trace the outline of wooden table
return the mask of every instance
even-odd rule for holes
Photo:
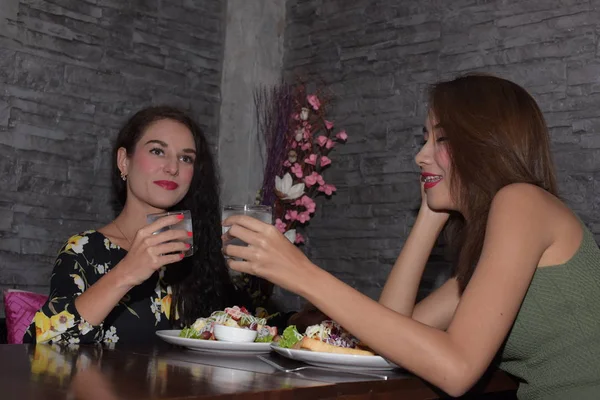
[[[297,373],[281,372],[254,356],[239,357],[195,352],[157,342],[144,346],[108,349],[97,346],[74,346],[67,348],[44,345],[0,345],[0,398],[5,400],[46,399],[73,399],[96,400],[131,399],[268,399],[435,399],[444,395],[414,376],[398,371],[385,371],[386,379],[329,371],[307,369]],[[497,371],[480,383],[477,393],[513,391],[517,388],[515,383],[506,375]],[[284,363],[288,360],[275,354],[268,354],[272,361]]]

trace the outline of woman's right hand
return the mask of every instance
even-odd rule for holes
[[[181,221],[181,215],[172,215],[163,217],[144,227],[138,230],[135,237],[125,258],[114,268],[122,274],[122,280],[125,285],[133,287],[140,284],[150,277],[153,273],[163,266],[180,261],[183,257],[183,253],[189,249],[191,246],[183,241],[190,238],[191,233],[181,229],[171,229],[155,234],[154,233],[164,228],[175,224]]]
[[[444,225],[449,218],[449,212],[443,211],[435,211],[430,208],[427,201],[427,196],[426,192],[424,188],[424,185],[421,181],[420,185],[421,193],[421,198],[422,200],[419,212],[419,217],[421,216],[431,222],[435,224],[439,224]]]

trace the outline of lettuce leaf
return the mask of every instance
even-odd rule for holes
[[[279,341],[279,346],[282,348],[290,348],[300,341],[303,337],[298,331],[295,325],[290,325],[284,330],[280,340]]]
[[[197,331],[192,328],[185,328],[183,329],[182,329],[179,335],[179,337],[187,338],[200,339],[200,335]]]
[[[266,335],[268,336],[258,337],[256,338],[254,342],[257,343],[268,343],[272,342],[273,338],[273,336],[271,335]]]

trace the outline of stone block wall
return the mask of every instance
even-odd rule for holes
[[[259,52],[261,42],[279,34],[282,23],[285,27],[284,71],[289,79],[297,75],[323,83],[336,97],[329,117],[351,134],[349,142],[332,152],[333,165],[325,177],[339,188],[333,199],[322,201],[308,231],[307,253],[317,262],[369,296],[376,297],[413,224],[419,201],[417,170],[412,160],[420,145],[428,84],[473,70],[496,73],[524,85],[538,100],[550,125],[562,196],[600,236],[598,168],[600,164],[600,73],[598,0],[498,0],[494,1],[384,0],[287,0],[285,25],[273,10],[283,0],[272,0],[258,16],[248,32]],[[212,146],[219,145],[218,122],[225,32],[228,24],[224,0],[0,0],[0,290],[13,287],[46,293],[54,255],[69,234],[106,224],[112,217],[109,181],[111,143],[120,124],[133,112],[149,104],[169,103],[191,110],[205,129]],[[441,250],[437,248],[424,278],[423,295],[448,275]],[[299,299],[283,294],[287,308],[298,307]],[[237,92],[228,107],[248,98]],[[249,65],[258,77],[261,65]],[[236,141],[232,134],[221,139]]]
[[[118,129],[130,114],[150,104],[172,104],[189,110],[203,126],[212,145],[216,147],[220,92],[221,63],[223,52],[225,2],[218,0],[52,0],[0,0],[0,289],[17,288],[46,293],[54,257],[62,244],[70,235],[86,229],[99,227],[113,218],[109,175],[111,170],[111,146]]]
[[[565,0],[503,0],[499,1],[377,0],[288,0],[284,69],[289,80],[298,75],[323,84],[336,96],[329,118],[348,131],[351,139],[332,153],[333,165],[324,176],[339,188],[331,200],[323,201],[307,232],[309,237],[308,254],[319,264],[370,296],[377,297],[413,223],[420,196],[414,157],[420,146],[428,85],[470,71],[489,72],[514,80],[532,93],[544,111],[552,136],[554,156],[558,168],[561,194],[600,239],[599,181],[600,175],[600,108],[599,1]],[[447,266],[438,248],[426,272],[422,295],[447,276]]]

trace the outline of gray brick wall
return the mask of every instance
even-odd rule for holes
[[[69,236],[82,230],[98,227],[112,219],[109,177],[112,141],[119,127],[128,115],[147,105],[168,103],[190,110],[206,130],[211,144],[216,147],[216,136],[224,29],[224,2],[217,0],[138,0],[128,1],[106,0],[0,0],[0,290],[14,287],[46,293],[54,257],[61,245]]]
[[[337,96],[330,118],[347,129],[351,140],[332,154],[333,166],[325,176],[338,186],[338,194],[322,203],[309,228],[309,253],[313,260],[368,295],[377,297],[414,221],[414,211],[419,205],[419,190],[413,158],[417,150],[426,109],[425,96],[428,84],[473,70],[495,73],[520,83],[534,95],[545,113],[552,135],[554,156],[559,170],[561,194],[600,239],[599,183],[600,151],[600,63],[598,34],[600,26],[599,1],[557,0],[448,1],[426,0],[356,0],[351,2],[339,0],[288,0],[285,67],[288,78],[299,75],[323,82]],[[437,253],[426,271],[424,290],[433,287],[445,264]]]

